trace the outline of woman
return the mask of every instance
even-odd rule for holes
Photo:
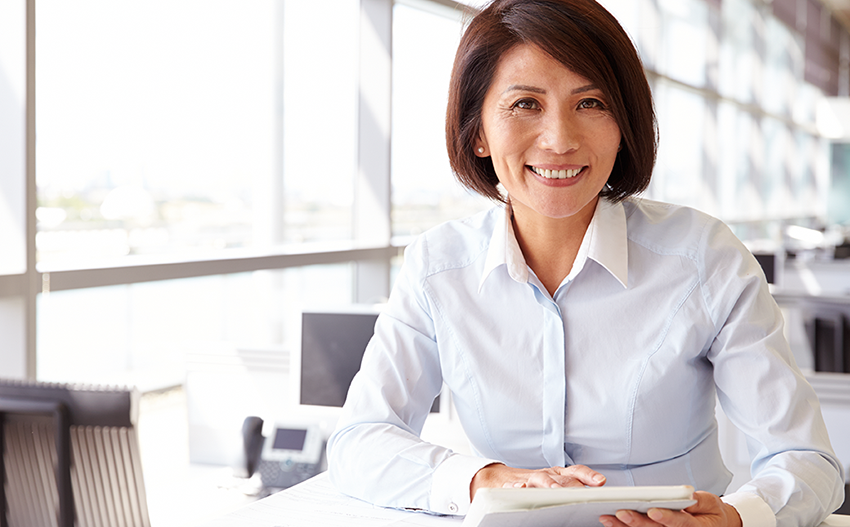
[[[512,486],[569,486],[691,484],[699,502],[685,512],[652,509],[647,516],[625,510],[599,520],[607,526],[694,525],[815,525],[842,503],[843,471],[831,448],[815,395],[796,367],[783,334],[781,318],[756,261],[722,223],[695,210],[634,198],[648,185],[655,156],[656,135],[651,96],[637,53],[617,21],[593,0],[496,0],[472,20],[462,39],[452,75],[447,120],[447,141],[452,167],[463,184],[500,203],[492,210],[430,230],[410,245],[388,305],[380,318],[328,449],[331,480],[341,491],[381,505],[463,515],[478,488]],[[752,481],[720,500],[731,478],[720,457],[714,411],[717,396],[731,420],[750,438],[754,453]],[[419,431],[443,382],[450,388],[459,418],[477,456],[465,456],[420,440]]]

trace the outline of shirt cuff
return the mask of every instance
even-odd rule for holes
[[[776,527],[776,518],[774,513],[765,501],[760,497],[755,494],[747,492],[737,492],[722,496],[721,501],[734,507],[737,511],[741,519],[743,527]]]
[[[465,515],[470,505],[470,485],[475,474],[482,468],[499,461],[458,454],[454,454],[441,463],[434,471],[432,478],[432,485],[430,497],[430,507],[433,512],[456,515]]]

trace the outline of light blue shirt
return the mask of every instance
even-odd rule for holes
[[[617,205],[601,199],[570,273],[552,297],[526,264],[511,227],[509,209],[500,206],[464,220],[448,222],[425,233],[406,249],[404,264],[351,388],[340,421],[328,444],[330,477],[340,491],[380,505],[463,515],[469,506],[469,484],[476,471],[495,460],[521,469],[584,464],[606,475],[608,485],[692,485],[697,489],[723,495],[731,478],[718,449],[715,403],[718,397],[729,419],[747,435],[753,459],[753,480],[723,499],[736,507],[747,525],[816,525],[842,503],[843,471],[831,447],[815,394],[796,366],[783,333],[783,321],[756,260],[722,222],[692,209],[633,198]],[[427,414],[443,383],[450,389],[459,418],[477,456],[461,455],[418,438]]]

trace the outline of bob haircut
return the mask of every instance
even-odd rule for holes
[[[534,44],[572,71],[589,80],[601,90],[607,99],[608,107],[620,130],[622,146],[601,196],[617,202],[643,191],[649,184],[655,160],[658,140],[656,119],[651,94],[640,59],[630,39],[614,17],[594,0],[496,0],[473,18],[462,37],[456,56],[450,82],[446,126],[446,137],[450,164],[458,180],[466,187],[496,201],[505,201],[497,186],[499,182],[490,157],[482,158],[474,155],[474,145],[481,132],[483,102],[501,58],[507,51],[519,44]]]

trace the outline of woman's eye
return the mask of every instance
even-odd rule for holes
[[[604,104],[600,101],[596,99],[585,99],[579,102],[579,109],[605,109]]]
[[[531,110],[538,109],[538,105],[536,101],[532,99],[521,99],[515,103],[513,107],[516,108],[526,110]]]

